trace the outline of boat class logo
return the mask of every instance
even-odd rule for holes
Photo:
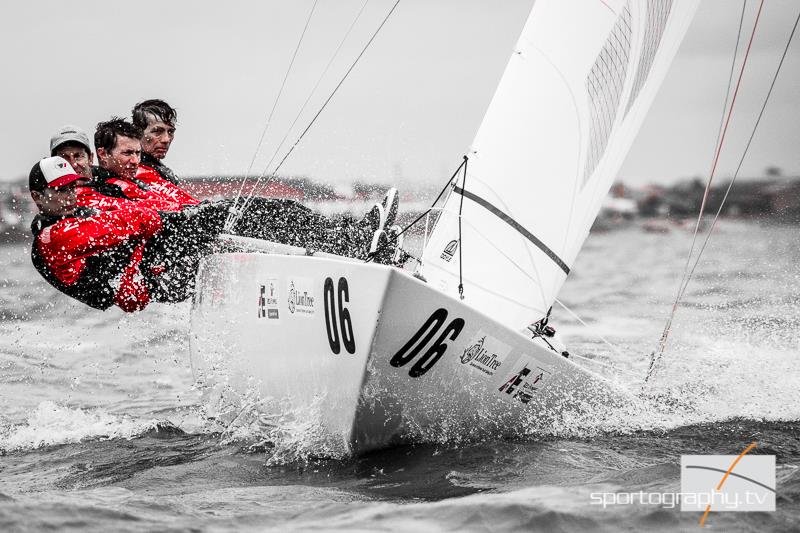
[[[450,262],[454,256],[457,250],[458,246],[458,240],[453,239],[445,247],[443,251],[440,256],[440,258],[447,262]]]
[[[509,347],[501,343],[495,339],[479,331],[475,338],[470,342],[464,350],[460,358],[461,363],[490,376],[494,374],[502,364],[510,349]],[[489,340],[487,343],[487,336]]]
[[[552,372],[537,364],[532,360],[527,360],[520,370],[514,373],[508,378],[498,390],[519,401],[524,404],[528,403],[544,384]]]
[[[738,455],[681,455],[681,512],[703,512],[699,525],[704,526],[710,512],[727,511],[767,511],[774,512],[776,508],[776,470],[775,455],[746,455],[758,446],[754,441]]]
[[[279,305],[277,279],[268,279],[266,284],[260,286],[260,292],[258,302],[258,317],[272,319],[274,320],[279,319],[279,312],[278,307]]]
[[[290,280],[288,303],[289,312],[293,314],[309,316],[313,316],[315,311],[314,305],[315,299],[311,290],[308,288],[312,286],[310,280],[301,279]]]

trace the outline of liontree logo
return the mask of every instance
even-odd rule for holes
[[[448,262],[453,258],[458,247],[458,240],[451,240],[446,246],[440,256],[441,259]]]
[[[493,376],[496,371],[500,368],[510,351],[510,347],[488,334],[480,330],[466,345],[462,354],[460,360],[463,365],[467,365],[489,376]]]
[[[295,314],[297,293],[293,280],[290,284],[288,303],[290,313]]]
[[[315,307],[314,309],[315,299],[311,288],[311,282],[303,278],[299,278],[296,285],[294,280],[290,282],[288,305],[290,313],[304,315],[309,317],[314,315]]]
[[[466,364],[473,360],[478,354],[482,351],[486,336],[483,336],[480,340],[471,346],[467,347],[464,351],[460,359],[462,364]]]

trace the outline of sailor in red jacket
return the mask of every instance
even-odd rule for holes
[[[68,241],[48,250],[40,238],[34,253],[36,268],[57,288],[91,306],[103,309],[115,304],[127,311],[141,310],[149,301],[176,302],[186,300],[193,290],[196,270],[200,260],[213,250],[233,202],[225,200],[200,204],[189,196],[178,196],[137,178],[141,131],[129,122],[116,118],[98,125],[95,140],[100,167],[92,170],[93,180],[86,186],[77,188],[77,209],[62,213],[43,211],[33,228],[38,240],[40,233],[47,239],[51,230],[45,228],[63,221],[59,217],[68,214],[81,221],[70,220]],[[246,224],[240,224],[236,229],[246,236],[261,237],[318,250],[367,255],[374,229],[367,224],[339,224],[293,202],[263,198],[254,200],[247,212]],[[147,219],[160,218],[160,231],[142,235],[130,233],[129,220]],[[99,259],[93,257],[99,250],[89,247],[86,257],[72,252],[72,248],[96,242],[115,245],[114,254],[104,252]],[[88,274],[67,279],[59,275],[61,267],[83,272],[84,264],[101,266],[87,269]],[[62,196],[60,189],[38,190],[32,181],[34,199],[52,195]],[[118,240],[98,240],[98,233],[113,230],[113,224],[119,224],[119,232],[110,232],[109,236]],[[121,289],[118,293],[109,289],[109,280],[116,284],[122,271],[128,274],[115,286]],[[74,264],[66,264],[75,257],[88,260]],[[81,149],[89,144],[79,139]],[[67,251],[61,255],[59,246]]]
[[[354,238],[353,234],[360,234],[359,224],[348,216],[332,221],[316,214],[303,205],[291,200],[253,197],[249,201],[248,212],[231,231],[235,234],[306,247],[352,257],[364,257],[364,246],[360,238]],[[136,178],[162,191],[176,201],[188,206],[187,197],[191,198],[180,186],[178,178],[174,172],[163,163],[175,137],[177,121],[177,111],[165,101],[158,99],[149,99],[134,105],[131,114],[133,124],[142,130],[141,147],[141,158]],[[391,188],[381,203],[375,205],[366,218],[368,222],[364,226],[370,227],[368,252],[375,252],[380,248],[380,253],[372,255],[375,261],[385,263],[401,264],[402,229],[394,224],[398,207],[397,189]],[[223,200],[218,202],[221,208],[230,210],[233,200]],[[182,197],[178,191],[187,195]]]
[[[140,180],[138,173],[141,154],[141,130],[125,120],[113,116],[110,121],[98,123],[94,138],[99,163],[99,167],[93,169],[93,178],[90,184],[90,189],[95,191],[96,195],[84,194],[79,197],[79,204],[105,209],[113,209],[128,205],[128,201],[142,202],[149,207],[163,211],[179,211],[188,205],[197,205],[199,202],[177,186],[157,176],[146,176]]]
[[[356,258],[366,258],[373,249],[377,250],[376,236],[391,227],[397,211],[397,196],[394,188],[384,210],[383,204],[375,206],[369,215],[359,222],[348,216],[336,218],[325,217],[292,200],[256,197],[245,200],[224,199],[199,203],[189,195],[181,196],[174,191],[182,189],[168,180],[151,176],[146,180],[138,179],[143,175],[140,163],[142,130],[123,119],[113,118],[97,125],[94,141],[100,166],[89,186],[98,194],[93,197],[85,195],[78,198],[87,205],[104,209],[111,203],[127,204],[123,200],[133,201],[161,211],[202,212],[201,216],[174,217],[174,231],[168,232],[158,239],[171,249],[162,254],[165,260],[176,256],[175,241],[182,243],[176,254],[182,257],[196,249],[204,248],[223,231],[226,220],[232,209],[242,210],[242,204],[246,204],[245,211],[230,232],[236,235],[251,237]],[[193,250],[182,249],[187,242]],[[170,187],[162,187],[166,182]]]
[[[33,221],[32,228],[34,239],[31,253],[34,266],[49,283],[62,292],[92,307],[103,310],[115,305],[128,312],[142,309],[151,300],[147,284],[139,268],[146,241],[162,228],[162,220],[157,212],[144,206],[127,207],[105,212],[77,205],[77,189],[86,183],[85,178],[75,173],[69,163],[61,157],[49,157],[34,165],[29,175],[29,184],[32,197],[40,212]]]
[[[149,183],[159,183],[163,181],[174,185],[185,194],[189,194],[181,189],[178,178],[172,170],[163,163],[174,139],[176,129],[177,111],[161,99],[150,99],[136,104],[132,110],[132,123],[142,130],[142,152],[137,177]]]

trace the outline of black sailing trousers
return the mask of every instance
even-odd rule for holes
[[[162,213],[163,229],[148,241],[144,252],[141,270],[153,301],[174,302],[186,300],[193,292],[196,269],[203,256],[223,250],[215,239],[221,233],[232,206],[236,205],[242,212],[231,233],[235,235],[256,238],[328,253],[361,259],[366,257],[373,233],[367,224],[354,220],[350,215],[326,217],[293,200],[253,197],[245,204],[245,199],[227,199],[203,202],[196,206],[190,206],[179,212]]]

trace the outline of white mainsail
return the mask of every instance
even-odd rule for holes
[[[509,326],[521,328],[544,316],[556,298],[666,73],[696,9],[696,0],[538,0],[534,5],[470,150],[466,178],[458,176],[423,254],[422,273],[433,287],[457,296],[459,279],[463,279],[465,302]],[[461,240],[459,242],[458,211],[463,201]]]

